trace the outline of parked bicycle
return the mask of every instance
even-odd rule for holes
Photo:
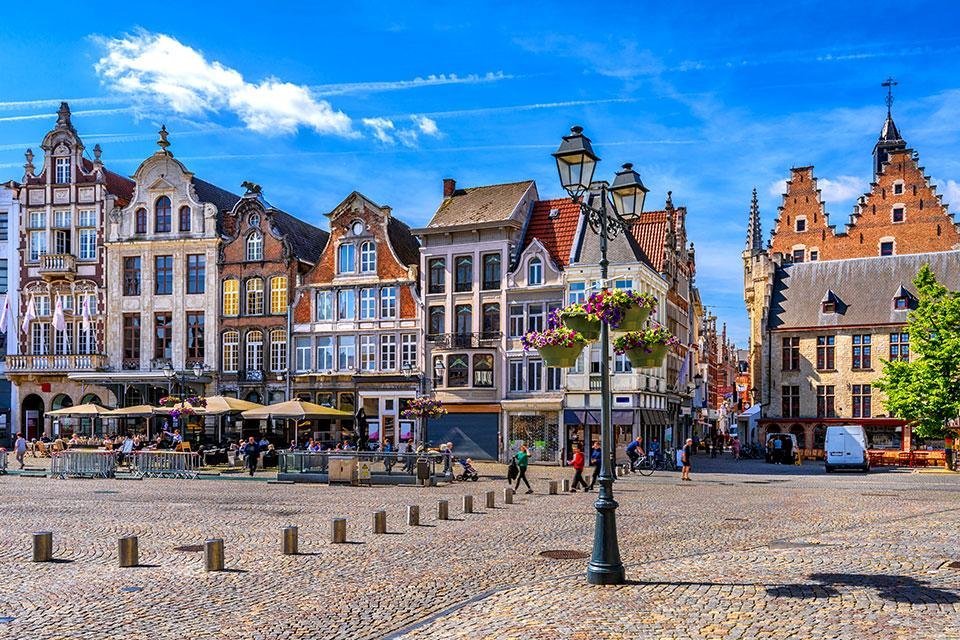
[[[631,469],[640,473],[641,475],[648,476],[652,475],[657,470],[665,470],[670,468],[668,463],[664,457],[660,456],[655,456],[641,455],[637,460],[632,463]]]

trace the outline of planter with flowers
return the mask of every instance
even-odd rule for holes
[[[647,329],[625,333],[614,340],[614,349],[617,354],[626,354],[628,359],[634,367],[639,368],[659,367],[663,362],[670,347],[679,344],[679,340],[661,325],[656,324]]]
[[[597,340],[600,334],[601,320],[597,315],[586,310],[583,303],[574,303],[559,311],[558,316],[561,323],[566,327],[575,332],[579,333],[588,341]]]
[[[538,350],[546,366],[567,368],[575,365],[576,361],[587,342],[582,334],[564,326],[556,326],[541,332],[529,332],[523,336],[522,341],[525,350],[534,349]]]
[[[202,408],[206,406],[206,399],[201,396],[190,396],[183,398],[172,396],[161,397],[160,404],[163,406],[171,409],[169,415],[174,419],[180,419],[195,414],[197,408]]]
[[[447,414],[447,410],[443,405],[441,401],[424,396],[407,401],[407,406],[400,414],[406,418],[436,418]]]
[[[652,310],[656,307],[657,299],[649,294],[630,291],[622,289],[604,289],[592,294],[582,306],[586,313],[596,316],[600,321],[608,324],[611,329],[623,332],[641,330]]]

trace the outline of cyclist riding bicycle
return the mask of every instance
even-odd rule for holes
[[[640,457],[641,437],[638,436],[626,446],[626,451],[627,455],[630,460],[630,467],[632,471]]]

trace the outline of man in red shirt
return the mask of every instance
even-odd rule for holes
[[[588,491],[589,487],[583,477],[583,472],[585,465],[585,458],[578,445],[573,445],[573,459],[567,463],[572,465],[575,471],[571,492],[576,492],[579,485],[582,485],[584,491]]]

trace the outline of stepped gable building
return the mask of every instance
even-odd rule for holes
[[[443,199],[426,228],[414,229],[421,242],[421,270],[424,281],[423,289],[424,369],[432,378],[434,390],[449,412],[445,417],[429,421],[429,439],[434,443],[452,441],[460,454],[478,458],[497,459],[504,447],[501,431],[501,391],[510,385],[505,366],[507,312],[508,272],[523,238],[523,231],[538,196],[536,184],[532,180],[459,189],[454,179],[443,180]],[[529,314],[531,300],[523,300],[524,313]],[[499,326],[494,320],[496,308],[500,311]]]
[[[170,392],[176,395],[207,394],[212,382],[215,386],[218,364],[216,339],[219,313],[217,298],[217,264],[221,219],[239,197],[196,177],[172,154],[165,126],[159,131],[158,150],[140,164],[133,176],[135,185],[129,204],[110,213],[106,226],[107,279],[106,349],[108,372],[81,372],[71,377],[110,388],[121,407],[156,403]],[[171,366],[179,380],[187,379],[186,389],[168,379],[163,370]],[[206,371],[198,378],[193,372],[196,366]]]
[[[303,278],[294,310],[294,396],[356,414],[369,439],[396,443],[414,438],[414,422],[400,415],[408,401],[423,393],[426,381],[422,367],[419,274],[419,244],[408,226],[393,215],[391,207],[377,204],[359,192],[353,192],[328,214],[331,234],[314,267]],[[321,429],[312,436],[330,443],[346,435],[321,422]],[[353,427],[351,421],[341,421],[340,426],[347,430]]]
[[[669,353],[666,365],[666,381],[668,424],[677,426],[682,432],[677,434],[676,443],[692,434],[693,416],[690,384],[693,377],[693,350],[695,346],[692,300],[696,270],[694,245],[688,241],[685,224],[687,213],[686,206],[673,207],[672,192],[668,191],[664,209],[644,212],[631,221],[630,229],[646,262],[665,279],[668,286],[666,301],[666,325],[669,331],[681,341],[680,345]]]
[[[802,448],[821,455],[826,425],[853,422],[865,425],[872,449],[910,449],[912,436],[903,421],[890,417],[874,384],[882,369],[881,361],[910,358],[907,314],[917,298],[911,282],[922,265],[928,263],[947,288],[960,289],[960,229],[899,132],[889,111],[873,153],[874,177],[870,192],[859,199],[847,224],[839,230],[829,223],[811,167],[793,169],[768,247],[762,243],[759,208],[754,191],[744,252],[744,294],[751,325],[749,359],[752,392],[761,405],[760,436],[777,430],[795,433]]]
[[[288,400],[291,395],[291,341],[292,309],[297,297],[297,289],[306,273],[317,264],[329,237],[328,233],[275,207],[265,200],[260,185],[244,181],[245,194],[237,199],[223,218],[218,264],[219,278],[216,289],[220,319],[219,333],[215,341],[219,343],[219,393],[257,403],[269,404]],[[237,422],[227,422],[227,434],[238,436]]]
[[[7,356],[7,377],[17,386],[18,402],[11,422],[29,438],[37,438],[45,432],[52,434],[53,422],[44,420],[44,412],[91,401],[113,406],[119,401],[113,389],[75,379],[78,373],[99,371],[107,365],[105,316],[106,310],[104,231],[107,215],[128,205],[134,190],[134,182],[105,168],[98,144],[92,149],[93,159],[84,156],[86,148],[73,125],[69,105],[64,101],[58,110],[56,124],[42,140],[43,160],[39,167],[34,165],[35,154],[28,148],[18,197],[21,207],[19,242],[20,295],[18,317],[8,327],[15,327],[19,355]],[[63,316],[63,330],[54,330],[54,317],[59,321],[58,302]]]

